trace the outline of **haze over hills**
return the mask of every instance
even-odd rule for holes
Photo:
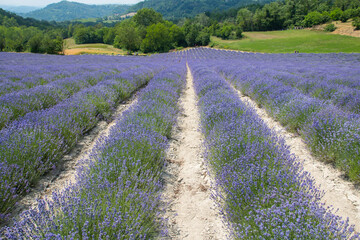
[[[105,5],[91,5],[80,3],[68,1],[61,1],[61,2],[50,4],[44,8],[29,12],[30,13],[20,14],[21,16],[33,18],[41,20],[54,21],[64,21],[77,19],[90,18],[95,18],[109,16],[115,14],[113,13],[122,14],[127,13],[130,5],[107,4]]]
[[[187,17],[193,17],[198,14],[209,11],[209,12],[218,10],[221,11],[252,4],[260,4],[269,3],[275,0],[146,0],[136,4],[130,8],[130,11],[136,11],[142,8],[152,8],[156,11],[162,14],[164,17],[169,19]]]
[[[163,15],[167,19],[175,19],[185,17],[193,17],[199,13],[217,11],[215,10],[221,11],[252,4],[262,4],[274,1],[275,0],[146,0],[133,5],[119,5],[115,4],[97,5],[91,5],[80,3],[63,0],[63,1],[49,5],[44,8],[26,13],[21,13],[17,9],[17,13],[24,17],[29,17],[41,20],[54,21],[64,21],[77,19],[107,17],[105,16],[120,15],[130,12],[135,12],[142,8],[152,8]]]
[[[0,8],[4,9],[4,10],[16,13],[26,13],[40,9],[42,7],[30,6],[16,6],[4,5],[0,5]]]
[[[10,19],[13,18],[15,19],[17,25],[22,26],[31,27],[37,27],[40,29],[54,28],[53,27],[55,26],[53,24],[46,21],[41,21],[36,19],[30,18],[23,18],[23,17],[11,12],[4,10],[0,8],[0,26],[2,22],[2,21],[5,17]],[[0,36],[1,38],[1,34]]]

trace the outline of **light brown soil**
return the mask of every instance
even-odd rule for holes
[[[74,55],[93,54],[97,54],[114,55],[124,55],[126,54],[124,51],[120,50],[107,49],[99,48],[76,48],[72,49],[65,49],[64,52],[65,55]]]
[[[334,24],[337,28],[336,30],[332,32],[333,34],[348,35],[346,36],[360,37],[360,30],[354,30],[354,27],[352,26],[352,22],[348,22],[344,23],[340,22],[334,22]]]
[[[355,225],[356,232],[360,232],[360,191],[352,183],[345,181],[342,177],[343,174],[339,171],[331,166],[324,163],[312,156],[306,144],[301,137],[288,132],[280,123],[274,120],[268,115],[264,109],[258,107],[256,103],[248,97],[244,95],[239,91],[237,91],[241,100],[249,104],[263,120],[268,127],[276,131],[278,135],[284,138],[285,142],[290,148],[290,152],[296,156],[299,161],[303,162],[304,170],[310,173],[313,178],[314,178],[319,189],[325,193],[324,197],[322,199],[326,206],[333,206],[334,210],[339,210],[335,213],[340,216],[345,220],[349,217],[349,223]]]
[[[199,129],[200,124],[199,114],[196,106],[197,102],[196,95],[193,86],[193,81],[191,73],[188,67],[187,83],[186,90],[180,100],[183,113],[178,119],[179,125],[175,131],[174,140],[171,141],[170,148],[167,156],[169,164],[164,178],[166,182],[166,188],[164,194],[165,200],[170,202],[165,216],[169,218],[170,239],[226,239],[226,231],[221,219],[219,212],[210,196],[211,194],[211,180],[207,173],[207,169],[202,154],[203,154],[202,135]]]
[[[350,36],[355,37],[360,37],[360,30],[353,30],[355,29],[352,25],[352,21],[350,20],[344,23],[340,21],[336,21],[332,22],[335,26],[337,29],[334,31],[330,33],[335,34]],[[324,29],[327,24],[321,24],[323,25],[314,26],[313,29],[318,30],[324,30]]]
[[[30,191],[24,198],[20,200],[12,213],[12,218],[18,218],[21,212],[32,208],[36,208],[37,204],[37,199],[43,199],[47,197],[51,197],[53,191],[60,191],[75,182],[76,170],[81,164],[82,160],[87,158],[98,141],[100,141],[108,135],[111,127],[115,124],[116,120],[121,117],[124,111],[137,102],[136,93],[130,98],[120,103],[117,108],[112,117],[113,121],[109,123],[105,121],[101,121],[80,140],[73,149],[60,160],[61,165],[44,176],[41,179]],[[13,222],[9,221],[6,225],[11,226]]]

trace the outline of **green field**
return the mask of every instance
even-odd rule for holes
[[[332,34],[320,31],[308,30],[285,30],[283,31],[257,32],[244,32],[244,38],[240,40],[222,40],[216,37],[211,37],[211,41],[210,46],[217,48],[221,48],[253,52],[274,53],[293,53],[295,50],[301,53],[323,53],[338,52],[351,53],[353,52],[360,53],[360,38]]]
[[[96,54],[117,55],[124,55],[127,53],[126,52],[120,49],[115,48],[111,45],[101,43],[85,44],[76,44],[74,40],[75,39],[70,38],[69,39],[65,39],[65,49],[64,51],[65,55],[73,55],[92,54]]]

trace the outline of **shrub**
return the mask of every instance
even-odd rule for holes
[[[360,30],[360,17],[356,17],[358,18],[354,18],[352,25],[355,27],[355,30]]]
[[[336,26],[333,24],[327,24],[324,29],[324,31],[328,32],[332,32],[336,30]]]
[[[316,11],[312,12],[311,12],[305,16],[303,23],[304,26],[307,27],[311,27],[315,25],[318,25],[324,22],[324,18],[322,14]]]
[[[334,9],[334,10],[330,12],[330,15],[331,19],[335,21],[340,20],[341,16],[342,16],[343,12],[340,8],[338,8]]]
[[[347,22],[347,21],[350,17],[351,13],[349,11],[345,11],[341,14],[340,18],[341,22]]]

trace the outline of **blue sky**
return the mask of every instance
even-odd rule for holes
[[[47,5],[53,3],[59,2],[61,0],[22,0],[18,1],[10,0],[0,0],[0,5],[19,6],[40,6],[42,7]],[[71,1],[78,2],[89,4],[134,4],[139,2],[142,0],[73,0]]]

